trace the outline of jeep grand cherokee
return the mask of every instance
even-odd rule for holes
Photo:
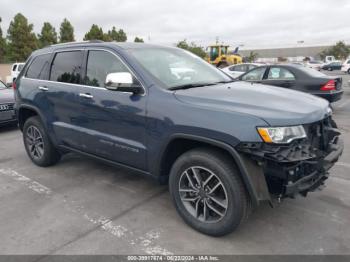
[[[180,49],[146,44],[87,42],[55,45],[36,51],[31,55],[16,82],[16,109],[25,147],[29,157],[36,165],[44,167],[55,164],[65,152],[75,152],[155,177],[160,181],[169,183],[169,188],[175,207],[183,220],[201,233],[218,236],[232,232],[260,202],[306,194],[323,185],[328,176],[328,172],[342,153],[343,147],[339,132],[332,118],[332,112],[327,101],[305,93],[257,84],[238,82],[193,54]]]

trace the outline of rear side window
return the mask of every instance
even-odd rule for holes
[[[295,80],[295,78],[293,74],[288,70],[284,68],[277,67],[274,67],[270,68],[267,79],[270,80]]]
[[[57,53],[54,59],[51,69],[50,76],[50,80],[53,81],[78,84],[80,83],[81,75],[81,68],[83,57],[83,51],[70,51],[68,52]]]
[[[52,54],[43,54],[45,55],[40,55],[34,58],[33,62],[30,65],[27,71],[25,76],[28,78],[37,79],[46,79],[47,72],[49,67],[49,63],[51,55]]]

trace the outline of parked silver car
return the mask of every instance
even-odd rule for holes
[[[14,110],[14,93],[12,89],[7,87],[4,83],[0,81],[0,126],[6,125],[15,124],[17,121]]]

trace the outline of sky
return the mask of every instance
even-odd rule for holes
[[[39,33],[43,23],[47,21],[54,25],[58,33],[60,24],[65,17],[71,22],[75,30],[76,40],[81,41],[92,24],[97,24],[107,31],[113,26],[123,29],[127,33],[129,42],[136,36],[142,37],[147,42],[170,45],[184,39],[202,46],[215,43],[216,39],[233,47],[239,46],[243,49],[326,45],[333,44],[341,39],[350,45],[350,27],[349,23],[350,11],[350,0],[246,0],[242,1],[232,0],[101,0],[94,1],[82,0],[58,0],[54,1],[46,0],[0,0],[0,16],[2,20],[1,27],[5,33],[15,14],[19,12],[26,16],[34,26],[34,32]]]

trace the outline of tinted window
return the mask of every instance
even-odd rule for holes
[[[67,52],[57,53],[52,64],[50,76],[50,80],[59,82],[72,83],[80,83],[81,73],[81,68],[83,56],[83,51],[71,51]]]
[[[348,60],[347,64],[350,64],[350,60]]]
[[[86,75],[84,82],[87,85],[100,87],[104,87],[106,76],[111,73],[124,72],[129,72],[125,65],[114,55],[108,52],[104,51],[89,51]]]
[[[47,54],[43,55],[40,55],[34,58],[33,62],[30,65],[26,73],[26,77],[36,79],[44,79],[46,78],[46,74],[49,67],[49,62],[51,54]]]
[[[310,76],[315,77],[325,77],[326,75],[312,68],[306,67],[299,67],[301,68],[297,68]]]
[[[247,70],[246,71],[246,66],[244,65],[239,65],[235,66],[233,70],[230,71],[233,71],[246,72]]]
[[[241,78],[243,79],[241,80],[248,81],[258,81],[262,80],[265,72],[266,67],[262,67],[254,69],[253,70],[249,72]]]
[[[248,69],[247,67],[247,71],[251,70],[252,69],[257,67],[257,65],[256,65],[250,64],[252,65],[247,65]]]
[[[288,70],[284,68],[277,67],[274,67],[270,68],[267,79],[270,80],[295,80],[295,78],[293,74]]]
[[[12,71],[16,71],[17,65],[14,65],[12,69]]]

